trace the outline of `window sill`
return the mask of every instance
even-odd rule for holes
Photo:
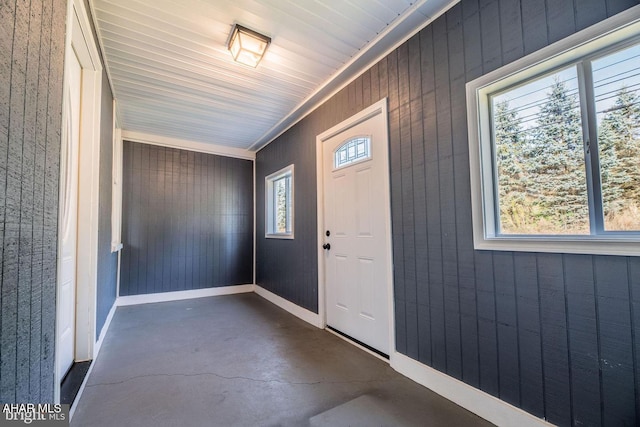
[[[292,240],[294,239],[294,235],[292,234],[265,234],[265,238],[270,239],[277,239]]]
[[[569,237],[555,238],[547,236],[541,237],[517,237],[474,238],[474,249],[481,250],[557,253],[628,256],[640,256],[640,240],[636,237],[627,239],[589,236],[582,237]]]

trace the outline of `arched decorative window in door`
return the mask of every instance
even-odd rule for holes
[[[334,168],[336,169],[347,166],[354,163],[363,161],[371,158],[371,138],[368,136],[356,136],[358,137],[353,137],[347,140],[335,150],[334,157]]]

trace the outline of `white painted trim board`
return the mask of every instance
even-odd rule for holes
[[[254,285],[254,292],[263,298],[293,315],[310,324],[321,329],[324,329],[324,324],[319,315],[313,312],[295,304],[265,289],[258,285]]]
[[[491,395],[400,353],[396,352],[390,356],[390,365],[394,370],[464,408],[486,420],[499,426],[517,426],[521,427],[536,426],[553,426],[550,423]]]
[[[109,328],[116,311],[117,307],[116,298],[109,312],[95,345],[94,346],[94,350],[93,361],[97,358],[103,343],[104,339]]]
[[[78,162],[78,216],[76,224],[77,241],[76,264],[76,283],[74,360],[87,360],[93,357],[96,332],[95,329],[96,317],[98,210],[100,151],[100,122],[101,118],[102,74],[103,69],[86,8],[83,0],[72,0],[67,3],[64,66],[64,75],[68,76],[69,56],[75,52],[82,67],[81,108],[80,113],[82,118]],[[59,357],[59,307],[56,307],[56,325],[54,359],[54,402],[59,402],[61,377],[58,369]],[[60,259],[57,260],[58,274],[56,281],[56,299],[60,299]],[[69,84],[67,76],[63,80],[63,93],[67,92]],[[61,120],[62,126],[66,121],[67,111],[64,105]],[[58,236],[57,245],[59,255],[61,252],[62,236]],[[64,205],[61,201],[59,209]]]
[[[249,293],[254,291],[254,284],[239,285],[200,289],[149,294],[125,296],[118,297],[116,304],[119,306],[126,306],[153,303],[174,301],[215,296],[227,295],[243,293]]]
[[[125,130],[123,128],[122,133],[122,139],[128,141],[146,144],[166,147],[184,150],[204,153],[249,160],[255,160],[256,153],[245,149],[226,146],[179,139],[175,138]]]
[[[107,332],[109,329],[117,308],[116,300],[114,301],[106,319],[98,339],[94,346],[94,355],[89,368],[77,393],[73,403],[70,408],[69,417],[71,421],[82,395],[89,377],[90,377],[96,360],[98,356]]]

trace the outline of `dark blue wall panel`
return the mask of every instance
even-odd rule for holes
[[[317,311],[315,139],[317,135],[381,98],[388,97],[396,330],[397,350],[540,417],[561,425],[639,425],[640,421],[638,350],[638,327],[640,320],[640,260],[630,257],[474,251],[472,237],[465,83],[638,3],[631,0],[463,0],[394,51],[257,154],[257,280],[260,285],[304,307]],[[296,195],[305,199],[296,205],[296,241],[273,241],[264,239],[264,176],[290,163],[296,163]]]
[[[123,217],[120,292],[121,296],[196,289],[253,283],[253,162],[251,161],[124,141],[123,167]]]
[[[260,254],[260,262],[256,264],[256,283],[265,288],[307,309],[317,312],[317,282],[316,219],[315,140],[310,144],[296,144],[300,137],[310,132],[306,129],[312,122],[295,125],[278,143],[273,143],[264,149],[256,160],[256,216],[257,224],[256,228],[257,248]],[[294,209],[294,239],[265,239],[265,199],[264,192],[266,176],[290,164],[295,164],[294,177],[295,204]]]

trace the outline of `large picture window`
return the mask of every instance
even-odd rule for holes
[[[466,85],[469,114],[474,226],[474,242],[477,249],[492,249],[590,253],[639,254],[640,232],[640,27],[627,16],[609,20]],[[638,11],[632,8],[630,15],[638,15]]]
[[[266,192],[266,238],[277,238],[294,239],[294,205],[294,166],[290,165],[270,175],[265,178]]]

